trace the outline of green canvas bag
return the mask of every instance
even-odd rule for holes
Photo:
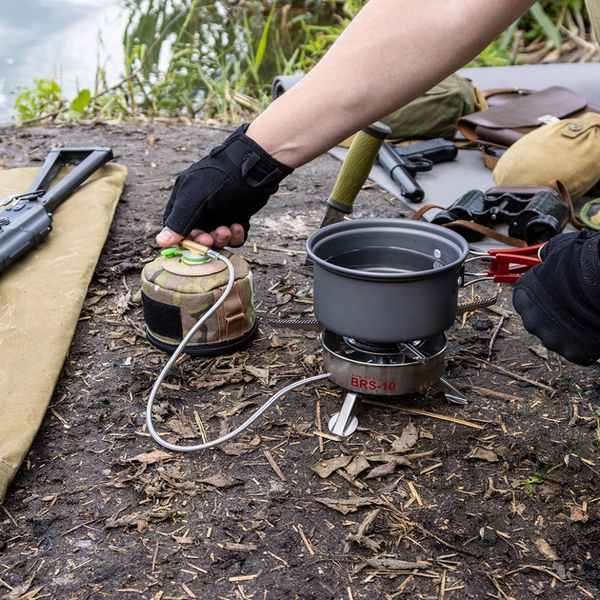
[[[469,79],[454,74],[415,100],[381,120],[392,129],[392,133],[389,139],[393,141],[402,140],[418,140],[440,138],[454,140],[457,132],[457,121],[461,117],[487,107],[481,94]]]

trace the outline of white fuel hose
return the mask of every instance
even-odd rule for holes
[[[191,329],[183,339],[166,364],[159,375],[151,391],[146,408],[146,420],[148,431],[156,442],[167,449],[178,452],[190,452],[204,450],[220,445],[234,438],[246,429],[283,395],[297,387],[329,377],[329,373],[314,376],[293,383],[272,395],[251,417],[231,432],[215,440],[201,444],[188,446],[182,446],[169,443],[158,435],[153,425],[152,416],[153,405],[158,392],[165,378],[195,333],[206,321],[223,303],[229,295],[233,287],[235,279],[234,267],[230,260],[214,250],[208,250],[206,254],[225,263],[229,272],[229,279],[226,289],[219,299]]]

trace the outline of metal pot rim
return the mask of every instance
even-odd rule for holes
[[[373,218],[371,219],[360,219],[333,224],[316,231],[307,239],[306,246],[308,255],[315,264],[328,271],[341,276],[370,281],[410,281],[428,279],[448,271],[454,271],[463,264],[469,251],[468,242],[459,234],[447,228],[426,222],[407,219],[387,218]],[[457,252],[458,258],[438,268],[406,273],[388,273],[359,271],[334,264],[318,255],[318,244],[339,235],[343,236],[354,231],[362,231],[366,229],[402,233],[423,232],[453,245]]]

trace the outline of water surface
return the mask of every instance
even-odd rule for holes
[[[96,67],[99,63],[105,65],[109,81],[114,83],[121,76],[123,69],[123,48],[122,39],[126,18],[121,0],[0,0],[0,122],[11,120],[14,114],[12,109],[19,87],[31,86],[34,79],[55,77],[68,99],[72,99],[80,88],[93,89]]]

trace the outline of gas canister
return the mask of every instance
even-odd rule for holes
[[[203,315],[219,300],[226,288],[229,277],[228,269],[224,262],[195,251],[193,242],[183,241],[185,249],[176,247],[163,250],[160,256],[145,266],[142,273],[142,299],[147,338],[155,347],[172,354],[182,340]],[[193,336],[185,347],[185,353],[198,356],[214,356],[235,351],[243,347],[255,337],[258,326],[253,301],[253,284],[252,273],[246,261],[228,250],[219,250],[220,254],[228,258],[234,266],[235,281],[230,293],[224,302]]]

